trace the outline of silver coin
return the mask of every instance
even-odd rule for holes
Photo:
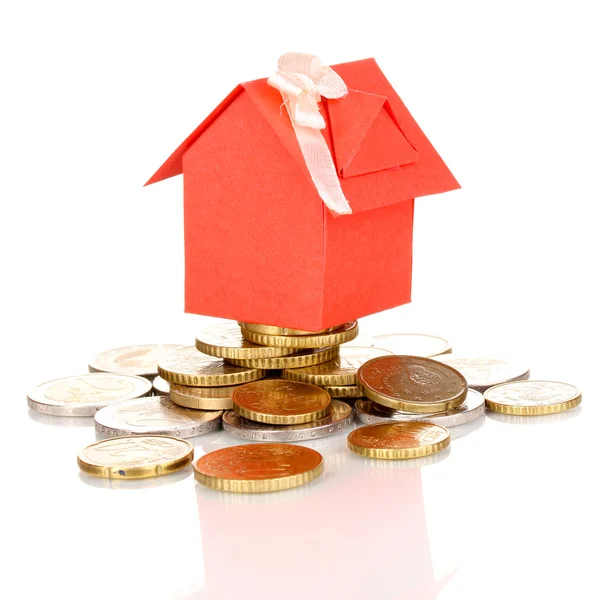
[[[185,347],[181,345],[163,344],[149,344],[147,345],[137,345],[113,349],[105,351],[99,354],[89,363],[89,372],[104,372],[135,375],[151,377],[158,375],[157,365],[159,361],[169,354]]]
[[[406,355],[424,357],[429,358],[448,353],[452,350],[451,345],[447,340],[441,337],[427,334],[406,333],[377,335],[373,337],[375,346],[388,350],[397,355]]]
[[[219,428],[222,415],[222,411],[203,411],[183,408],[176,405],[166,396],[152,396],[152,397],[116,403],[106,407],[97,412],[95,416],[95,428],[97,433],[105,436],[112,437],[139,435],[163,435],[181,438],[188,438],[206,434]]]
[[[368,400],[357,400],[355,406],[357,418],[363,423],[370,424],[392,421],[423,421],[447,427],[453,427],[474,421],[485,413],[484,396],[475,390],[470,389],[467,394],[465,402],[461,406],[448,411],[432,414],[421,414],[396,411],[387,411],[382,408],[377,408],[375,404]]]
[[[470,358],[464,357],[456,357],[452,355],[435,357],[437,360],[458,370],[466,379],[469,387],[482,392],[495,385],[512,381],[529,379],[530,371],[526,365],[517,364],[497,359],[474,357]]]
[[[67,377],[43,383],[30,392],[27,398],[29,407],[35,411],[49,415],[87,417],[92,416],[100,409],[115,402],[134,399],[147,395],[151,390],[151,383],[146,379],[138,376],[107,373],[91,373],[78,376]]]
[[[159,376],[153,379],[152,384],[153,391],[155,395],[170,395],[170,383],[161,377]]]
[[[223,416],[222,421],[224,430],[239,438],[246,440],[264,442],[289,442],[306,441],[331,435],[347,427],[353,420],[353,412],[351,407],[343,401],[333,400],[330,415],[317,421],[300,425],[293,425],[281,426],[258,423],[241,417],[232,411],[227,411]]]

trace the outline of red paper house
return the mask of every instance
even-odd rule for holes
[[[238,85],[155,173],[148,184],[184,173],[185,254],[186,266],[185,308],[186,312],[315,331],[411,301],[412,234],[414,198],[460,187],[372,58],[331,67],[347,84],[350,93],[340,100],[322,100],[319,106],[327,127],[321,131],[330,150],[345,197],[351,206],[352,215],[336,215],[325,206],[312,180],[279,91],[262,79]]]

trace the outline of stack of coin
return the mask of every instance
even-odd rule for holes
[[[352,421],[352,407],[341,401],[332,399],[326,391],[314,385],[280,379],[265,379],[238,387],[232,394],[233,410],[225,413],[223,417],[223,428],[240,439],[265,442],[289,442],[311,440],[330,435],[347,427]]]
[[[483,415],[484,411],[484,400],[481,394],[474,390],[468,390],[467,381],[459,371],[441,362],[428,358],[412,356],[393,356],[373,358],[360,367],[357,373],[357,385],[368,400],[358,400],[355,405],[358,419],[368,425],[386,421],[410,422],[421,421],[451,427],[469,422]]]

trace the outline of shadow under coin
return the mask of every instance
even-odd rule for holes
[[[151,489],[173,484],[181,481],[193,474],[193,468],[190,464],[189,466],[169,474],[155,477],[151,477],[139,479],[112,479],[92,476],[82,471],[79,472],[79,477],[82,482],[92,487],[104,489],[132,490],[143,489]]]
[[[572,409],[553,414],[532,416],[510,415],[487,410],[485,414],[494,421],[512,424],[541,425],[572,419],[578,417],[582,411],[582,406],[580,405]]]
[[[82,417],[62,416],[50,415],[42,413],[29,409],[28,412],[29,416],[32,420],[45,425],[64,427],[87,427],[94,426],[94,417]]]
[[[482,414],[480,417],[471,422],[449,428],[450,432],[452,441],[459,439],[471,433],[476,430],[481,428],[484,424],[485,420],[485,414]]]

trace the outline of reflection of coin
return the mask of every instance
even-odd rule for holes
[[[450,442],[450,435],[447,429],[441,426],[417,421],[406,423],[382,423],[360,427],[349,434],[347,441],[349,449],[357,454],[371,458],[390,459],[407,459],[430,455],[440,451],[448,446]]]
[[[487,408],[500,413],[523,416],[542,415],[561,412],[579,405],[581,401],[581,392],[575,387],[569,384],[547,381],[519,381],[497,385],[487,390],[484,395]]]
[[[340,354],[334,359],[318,365],[292,369],[285,369],[281,375],[286,379],[323,386],[347,386],[356,384],[356,371],[367,361],[378,356],[391,355],[390,351],[371,347],[345,346],[340,348]]]
[[[406,355],[426,357],[431,357],[451,352],[451,345],[447,340],[441,337],[432,335],[411,333],[399,333],[395,334],[387,334],[374,336],[374,344],[379,347],[387,349],[398,355]]]
[[[444,411],[459,406],[465,399],[467,392],[467,384],[465,378],[455,369],[432,359],[412,356],[382,356],[368,361],[357,371],[357,382],[365,396],[371,400],[386,407],[407,412],[427,413]]]
[[[227,363],[222,359],[203,354],[193,347],[186,347],[164,358],[158,365],[158,370],[162,378],[171,383],[176,383],[187,386],[198,386],[205,387],[234,385],[256,380],[265,376],[267,371],[246,367],[233,366]]]
[[[239,326],[249,331],[261,334],[272,335],[301,336],[299,335],[318,335],[332,332],[343,326],[339,325],[315,332],[308,331],[275,326],[266,325],[243,322],[238,322]]]
[[[345,386],[322,386],[324,390],[325,390],[330,394],[331,398],[359,398],[363,397],[363,393],[362,393],[360,388],[355,385],[349,385]]]
[[[147,394],[151,391],[151,384],[148,380],[138,376],[107,373],[92,373],[79,376],[67,377],[44,383],[34,389],[28,396],[28,403],[30,408],[35,411],[51,415],[68,416],[93,416],[97,410],[113,402],[138,398]]]
[[[183,348],[182,345],[152,344],[148,345],[141,345],[119,348],[106,351],[99,354],[89,363],[89,370],[92,372],[105,372],[146,376],[157,375],[157,365],[159,361],[170,353]]]
[[[112,437],[138,435],[162,435],[186,438],[202,435],[215,430],[219,427],[222,413],[218,410],[209,412],[182,408],[171,402],[169,398],[164,396],[146,398],[117,403],[106,407],[97,412],[95,416],[95,428],[98,433]]]
[[[153,379],[152,384],[153,391],[155,395],[169,395],[170,390],[170,386],[169,382],[163,379],[163,378],[159,376]]]
[[[291,425],[305,423],[320,419],[327,415],[330,410],[331,399],[328,393],[314,385],[283,380],[267,379],[241,386],[233,392],[233,410],[241,416],[254,421],[279,425]]]
[[[157,476],[169,473],[185,466],[191,462],[193,457],[193,446],[184,440],[165,436],[147,436],[124,437],[99,441],[86,447],[79,453],[77,463],[82,470],[92,475],[108,478],[124,478],[132,479]]]
[[[334,346],[353,340],[358,334],[358,323],[355,321],[344,324],[332,332],[325,334],[293,336],[277,335],[268,335],[256,333],[242,328],[242,333],[244,338],[254,343],[268,347],[273,347],[289,349],[292,351],[296,351],[300,349]]]
[[[529,367],[520,365],[497,359],[481,358],[470,358],[456,357],[453,355],[444,355],[435,359],[458,370],[466,379],[469,387],[482,392],[492,386],[510,381],[521,380],[525,380],[529,378]]]
[[[357,400],[355,404],[356,416],[362,423],[369,424],[396,421],[423,421],[440,425],[444,427],[452,427],[467,423],[477,419],[484,414],[485,409],[483,396],[479,392],[470,389],[463,404],[447,411],[430,414],[407,413],[388,409],[378,409],[374,403],[368,400]]]
[[[333,347],[310,349],[304,350],[292,355],[282,357],[250,359],[245,360],[241,359],[227,358],[226,360],[232,364],[263,369],[275,369],[296,368],[320,364],[330,360],[338,356],[339,350],[338,345]]]
[[[196,337],[196,346],[199,351],[212,356],[227,358],[246,359],[271,358],[284,356],[294,353],[294,348],[282,348],[266,347],[253,343],[244,338],[237,323],[232,321],[218,324],[205,329]]]
[[[182,386],[178,384],[172,384],[170,392],[170,398],[177,405],[191,409],[210,410],[226,410],[232,408],[232,392],[240,386],[204,387],[192,387]]]
[[[251,421],[239,416],[233,411],[227,411],[223,416],[223,429],[241,439],[264,442],[289,442],[306,441],[327,436],[342,430],[352,422],[352,409],[347,403],[333,399],[330,414],[322,419],[299,425],[272,425]]]
[[[300,486],[312,481],[322,473],[324,464],[322,455],[312,449],[302,446],[270,443],[272,444],[253,444],[229,447],[214,451],[198,459],[195,465],[195,476],[197,481],[209,487],[222,491],[248,493],[256,493],[278,491]]]

